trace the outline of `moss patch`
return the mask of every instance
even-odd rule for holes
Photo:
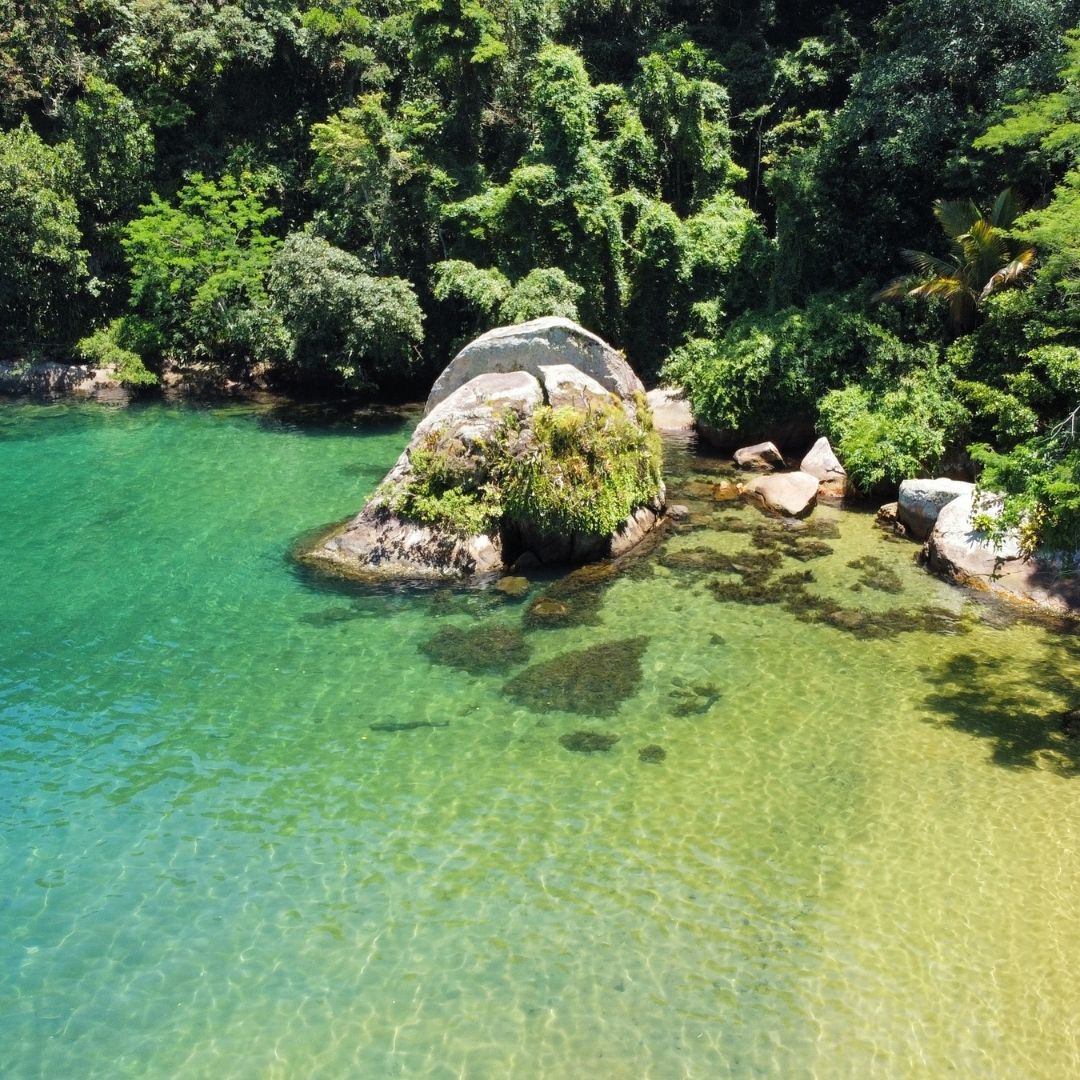
[[[503,687],[504,694],[516,703],[541,712],[560,710],[595,716],[611,715],[640,688],[642,677],[641,659],[648,645],[649,638],[643,636],[604,643],[567,652],[527,668],[509,680]]]
[[[398,516],[424,524],[441,527],[462,535],[486,534],[496,527],[502,512],[498,489],[491,481],[488,469],[480,453],[467,447],[460,439],[446,436],[437,430],[428,433],[410,455],[411,474],[407,483],[381,492],[383,500]]]
[[[405,519],[450,530],[463,535],[490,533],[502,525],[557,535],[611,535],[636,508],[652,501],[660,491],[662,448],[643,398],[631,414],[615,396],[609,400],[592,400],[585,408],[540,406],[527,418],[509,409],[487,440],[471,446],[443,430],[430,431],[410,453],[411,474],[405,483],[390,485],[379,494],[386,506]]]
[[[652,501],[659,492],[661,472],[661,444],[646,407],[639,409],[636,423],[617,400],[590,402],[586,408],[543,406],[535,410],[526,426],[508,416],[497,440],[500,445],[491,469],[501,493],[505,517],[521,526],[544,533],[603,535],[612,534],[635,508]]]

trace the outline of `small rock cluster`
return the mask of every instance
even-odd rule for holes
[[[846,472],[825,437],[820,437],[802,459],[797,470],[785,471],[785,459],[773,442],[765,442],[735,450],[734,459],[737,467],[762,473],[738,489],[768,510],[789,517],[802,518],[810,514],[819,497],[832,500],[842,499],[847,489]]]

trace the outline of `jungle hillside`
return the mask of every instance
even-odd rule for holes
[[[1074,552],[1080,545],[1080,18],[1080,0],[976,0],[957,6],[926,0],[388,0],[0,0],[0,360],[74,360],[114,366],[129,385],[151,389],[168,370],[192,365],[234,381],[258,377],[281,389],[420,397],[462,342],[495,325],[555,314],[573,318],[621,348],[646,382],[683,385],[701,425],[736,435],[798,424],[829,436],[857,489],[871,495],[911,476],[964,471],[1009,497],[996,528],[1021,527],[1028,547]]]

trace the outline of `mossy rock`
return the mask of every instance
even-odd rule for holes
[[[594,716],[612,715],[639,690],[643,678],[641,660],[650,640],[644,636],[607,642],[563,653],[551,659],[532,665],[511,678],[503,687],[503,693],[516,703],[540,712],[559,710]]]
[[[421,646],[421,651],[433,662],[475,674],[505,670],[528,661],[532,649],[520,628],[489,622],[465,629],[453,626],[442,627]]]
[[[529,593],[530,583],[528,579],[522,576],[505,576],[495,583],[495,590],[509,600],[521,600]]]

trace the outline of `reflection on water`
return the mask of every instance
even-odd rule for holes
[[[655,552],[613,568],[535,577],[523,599],[482,590],[366,591],[299,570],[285,557],[295,536],[354,512],[408,438],[407,420],[272,414],[261,408],[104,410],[10,405],[0,411],[0,496],[7,573],[0,615],[0,913],[0,1071],[6,1076],[800,1077],[1065,1076],[1080,1072],[1080,1034],[1068,1007],[1080,942],[1076,742],[1061,731],[1061,715],[1076,706],[1077,637],[926,578],[869,516],[821,508],[795,528],[726,499],[727,466],[670,446],[670,496],[691,510]]]

